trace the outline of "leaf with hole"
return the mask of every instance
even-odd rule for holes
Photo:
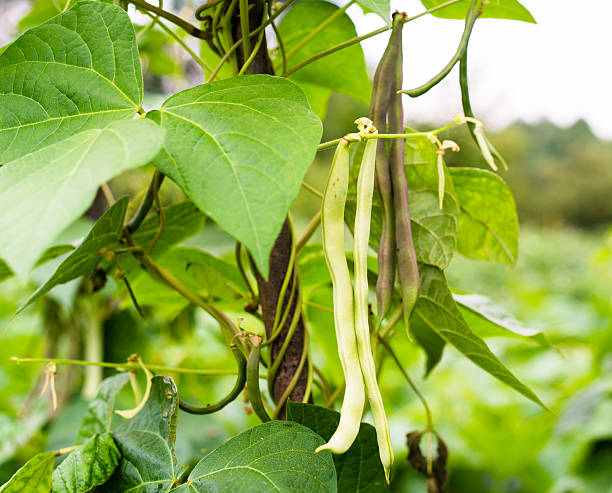
[[[345,454],[338,455],[334,454],[333,458],[337,476],[338,490],[342,492],[369,493],[388,492],[389,488],[386,482],[383,467],[380,460],[375,428],[370,424],[362,422],[356,439]],[[290,401],[287,405],[287,419],[304,425],[322,437],[325,441],[329,440],[337,428],[340,418],[340,413],[318,406],[301,403],[295,403]]]
[[[93,200],[99,186],[122,172],[145,164],[157,154],[163,137],[162,130],[153,122],[145,120],[118,121],[102,129],[88,130],[38,151],[26,155],[0,168],[0,210],[4,211],[0,218],[0,229],[3,233],[3,240],[0,244],[0,255],[19,277],[24,277],[57,234],[85,212]]]
[[[159,493],[168,491],[179,475],[180,469],[174,452],[178,406],[178,393],[172,377],[154,376],[151,382],[151,391],[145,406],[132,418],[128,420],[122,418],[118,425],[113,427],[113,436],[121,453],[121,459],[117,468],[108,481],[95,491],[107,493],[125,493],[129,492],[150,493]]]
[[[231,439],[212,452],[199,462],[189,476],[188,483],[177,489],[177,493],[203,493],[213,491],[269,492],[288,493],[300,492],[307,493],[337,493],[336,474],[331,454],[328,450],[317,453],[313,451],[325,442],[320,436],[308,428],[297,423],[275,421],[271,421],[250,429]]]
[[[310,110],[305,95],[295,83],[282,78],[265,75],[249,75],[236,77],[195,87],[172,96],[162,105],[161,109],[150,114],[166,131],[164,150],[153,162],[163,173],[171,177],[195,203],[206,214],[249,249],[260,270],[267,276],[269,254],[289,210],[300,189],[302,179],[313,159],[321,136],[321,122]]]
[[[11,44],[0,56],[0,164],[7,164],[20,157],[58,142],[84,130],[104,127],[115,120],[132,118],[142,105],[143,83],[134,30],[126,12],[118,6],[97,2],[81,2],[71,9],[26,32]]]

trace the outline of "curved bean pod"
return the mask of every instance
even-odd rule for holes
[[[389,427],[376,377],[376,370],[370,342],[369,322],[367,264],[368,244],[369,240],[376,157],[376,143],[374,138],[367,141],[360,168],[357,185],[357,206],[354,231],[354,268],[355,330],[360,364],[375,425],[380,458],[384,469],[387,482],[389,482],[389,473],[393,460],[393,454],[390,438]]]
[[[335,330],[338,344],[340,360],[345,377],[346,385],[339,424],[333,435],[327,443],[317,448],[316,452],[327,449],[337,454],[345,453],[354,441],[358,433],[365,400],[364,386],[360,368],[354,327],[353,292],[344,248],[344,213],[349,181],[349,159],[348,140],[342,139],[338,145],[332,164],[322,203],[322,214],[321,219],[323,246],[325,257],[332,280]]]

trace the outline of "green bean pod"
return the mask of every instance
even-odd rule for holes
[[[417,258],[411,230],[411,220],[409,206],[409,196],[404,163],[405,143],[404,139],[393,139],[389,144],[389,157],[391,172],[395,213],[395,236],[398,271],[398,277],[402,299],[404,321],[407,330],[410,316],[417,300],[420,286]],[[394,27],[394,39],[398,46],[398,61],[394,77],[394,82],[389,111],[389,133],[404,133],[404,116],[401,95],[397,91],[401,88],[403,76],[402,63],[402,23]]]
[[[322,203],[321,227],[324,253],[332,281],[333,293],[334,319],[340,359],[346,382],[344,398],[341,409],[340,421],[336,430],[328,442],[317,448],[316,452],[326,449],[338,454],[345,453],[354,441],[358,433],[365,400],[364,386],[359,361],[354,326],[353,293],[344,246],[344,213],[349,181],[349,157],[348,142],[344,139],[338,144],[332,164]]]
[[[391,179],[385,143],[383,139],[377,139],[376,166],[376,181],[382,204],[382,229],[378,251],[378,275],[376,287],[378,323],[380,323],[391,307],[395,272],[395,241],[393,201]],[[375,127],[383,133],[387,126],[386,118],[390,99],[395,65],[397,61],[397,45],[394,41],[395,30],[393,31],[388,45],[380,61],[374,76],[372,100],[369,113]],[[399,23],[399,18],[393,22]]]
[[[375,169],[376,155],[376,143],[373,138],[367,141],[361,164],[357,185],[357,205],[354,230],[354,287],[355,309],[355,330],[360,364],[375,425],[380,458],[384,469],[387,482],[389,482],[389,473],[393,460],[393,452],[390,440],[389,426],[385,412],[381,394],[377,383],[376,370],[370,342],[368,294],[368,272],[367,263]]]

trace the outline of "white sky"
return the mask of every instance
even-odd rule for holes
[[[612,140],[612,0],[521,0],[539,24],[479,18],[472,34],[469,55],[469,72],[471,99],[474,112],[492,127],[504,126],[517,119],[533,122],[546,118],[561,126],[570,125],[580,118],[584,118],[598,136]],[[406,25],[404,29],[404,88],[411,88],[422,84],[442,68],[455,51],[463,29],[463,21],[447,20],[427,16]],[[404,98],[407,119],[418,120],[448,120],[461,111],[457,65],[446,80],[418,99]],[[360,36],[384,24],[375,14],[363,15],[355,5],[348,10]],[[368,65],[373,65],[384,49],[389,35],[384,34],[367,40],[364,45]],[[423,10],[419,0],[392,0],[392,7],[412,15]]]

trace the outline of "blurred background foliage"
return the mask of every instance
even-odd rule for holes
[[[550,343],[550,347],[522,338],[492,337],[487,340],[498,356],[552,408],[557,416],[545,412],[502,385],[448,348],[440,365],[424,380],[424,354],[399,331],[392,344],[432,407],[435,427],[450,448],[450,493],[612,493],[612,159],[612,143],[599,140],[582,120],[565,129],[544,121],[536,124],[517,122],[488,136],[511,166],[502,174],[515,196],[521,227],[519,263],[513,268],[470,260],[456,254],[447,272],[450,285],[459,291],[486,294],[527,326],[542,331]],[[27,285],[10,278],[0,284],[0,485],[37,450],[59,448],[74,443],[75,424],[100,377],[114,374],[114,370],[85,370],[80,367],[59,366],[56,384],[61,406],[52,414],[47,397],[39,398],[43,377],[41,365],[15,364],[10,357],[57,357],[85,359],[92,355],[114,362],[124,361],[131,353],[139,353],[146,363],[191,368],[233,368],[233,359],[225,347],[215,322],[201,311],[161,302],[156,309],[147,308],[145,321],[138,316],[124,292],[110,278],[104,290],[88,295],[88,280],[61,285],[15,319],[12,314],[61,261],[61,257],[36,269]],[[202,82],[190,59],[163,30],[149,29],[138,32],[149,105],[154,106],[169,93]],[[405,433],[425,426],[425,415],[421,405],[394,366],[385,364],[380,380],[390,417],[397,457],[392,491],[411,493],[426,491],[423,482],[405,462]],[[180,413],[177,443],[178,457],[184,464],[258,421],[240,399],[215,415],[200,417]],[[341,379],[329,308],[330,292],[312,286],[307,292],[306,314],[311,328],[314,360],[336,386]],[[324,140],[352,131],[354,119],[368,113],[363,103],[334,93],[327,108]],[[212,402],[230,388],[234,377],[208,377],[174,374],[183,398]],[[13,24],[0,26],[6,40],[55,13],[52,2],[13,2]],[[234,242],[209,220],[201,231],[186,243],[231,260]],[[448,165],[485,166],[465,128],[456,127],[444,136],[458,142],[462,151],[447,156]],[[150,168],[125,174],[111,184],[116,196],[139,194],[149,181]],[[318,208],[318,198],[303,190],[291,211],[298,234]],[[332,152],[320,152],[305,181],[322,190]],[[321,259],[309,259],[306,250],[302,260],[304,282],[325,274]],[[86,217],[63,233],[58,243],[77,242],[92,223]],[[167,181],[162,189],[167,204],[182,200],[179,189]],[[409,122],[410,126],[425,130],[443,122]],[[126,391],[117,407],[132,407],[133,397]],[[257,323],[245,318],[245,327],[257,330]],[[459,110],[449,108],[449,118]]]

